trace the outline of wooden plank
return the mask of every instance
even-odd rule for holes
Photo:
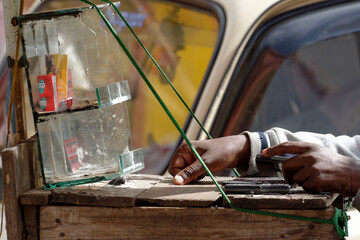
[[[209,206],[214,205],[220,200],[221,194],[212,181],[209,176],[197,182],[192,184],[182,185],[174,185],[172,177],[165,177],[162,181],[151,188],[145,191],[136,198],[136,206],[155,206],[178,207],[185,207],[189,206],[194,207],[205,207]],[[229,179],[228,177],[223,179]]]
[[[72,204],[86,206],[95,206],[118,207],[131,207],[135,205],[135,198],[140,194],[161,180],[158,175],[156,178],[147,178],[146,180],[135,178],[128,178],[125,184],[119,185],[109,185],[108,181],[90,184],[69,187],[67,188],[60,188],[51,190],[51,204]]]
[[[22,206],[29,205],[45,206],[50,204],[50,201],[51,191],[46,190],[42,188],[35,188],[37,189],[32,189],[28,191],[21,194],[20,199],[20,203]]]
[[[39,207],[35,206],[25,206],[23,207],[24,217],[24,224],[23,239],[30,240],[35,240],[39,239]]]
[[[26,120],[25,111],[24,90],[24,84],[23,73],[24,69],[18,67],[17,72],[17,77],[15,89],[16,94],[15,94],[14,98],[15,114],[16,118],[15,119],[16,125],[17,141],[22,141],[26,139],[27,138],[26,134],[27,135],[25,126]],[[16,145],[20,142],[16,142],[14,144]]]
[[[17,146],[10,148],[4,150],[1,155],[3,168],[4,198],[5,203],[6,225],[8,239],[21,239],[22,235],[23,225],[21,215],[21,208],[18,199],[21,193],[22,193],[31,189],[29,178],[29,165],[27,159],[27,150],[26,144],[21,144]]]
[[[337,196],[336,194],[292,194],[262,195],[258,194],[254,195],[250,194],[244,194],[228,195],[231,202],[234,207],[244,208],[251,209],[263,208],[292,209],[317,209],[326,208],[330,206]],[[228,205],[227,204],[224,200],[224,205]]]
[[[125,185],[117,186],[107,185],[108,181],[97,183],[56,189],[49,191],[39,189],[35,189],[23,194],[20,199],[22,205],[72,204],[90,206],[129,207],[134,206],[154,206],[177,207],[194,207],[227,206],[220,193],[209,177],[207,177],[196,183],[181,186],[173,185],[173,177],[164,177],[160,183],[160,176],[138,175],[131,175],[128,181]],[[238,195],[228,195],[233,205],[242,208],[255,209],[262,208],[285,209],[316,209],[329,207],[336,195],[314,194],[260,195],[240,194]],[[216,177],[220,183],[224,180],[228,180],[228,177]]]
[[[217,188],[209,177],[206,177],[198,182],[191,184],[179,186],[173,184],[173,178],[169,177],[139,195],[136,200],[136,206],[155,206],[178,207],[203,207],[215,205],[222,206],[228,205]],[[280,194],[264,195],[240,194],[232,195],[228,195],[229,199],[235,207],[254,209],[262,208],[285,209],[314,209],[325,208],[331,205],[336,196],[334,195],[298,193],[300,194],[288,194],[284,195]],[[225,180],[232,179],[228,177],[217,177],[217,181],[220,183]]]
[[[29,159],[28,157],[29,162],[30,178],[31,189],[36,188],[43,187],[43,183],[41,170],[38,152],[38,148],[36,136],[34,136],[24,141],[27,143],[28,149],[28,153]]]
[[[4,21],[6,36],[6,48],[8,61],[8,65],[11,69],[12,68],[14,64],[16,53],[16,44],[18,24],[18,20],[17,17],[19,16],[20,4],[20,0],[4,0],[3,3]],[[23,55],[22,52],[22,48],[20,48],[19,56],[19,60]]]
[[[127,179],[125,184],[119,185],[110,185],[108,181],[94,183],[49,190],[37,189],[33,189],[25,193],[20,198],[21,205],[31,205],[64,204],[72,205],[93,206],[122,207],[131,207],[135,205],[135,198],[141,193],[161,180],[161,176],[149,175],[131,175],[126,177]]]
[[[286,239],[339,239],[333,225],[286,219],[246,213],[224,208],[174,208],[152,207],[119,208],[63,206],[40,207],[40,239],[190,239]],[[331,209],[326,210],[275,210],[278,212],[311,217],[330,219],[335,212]]]

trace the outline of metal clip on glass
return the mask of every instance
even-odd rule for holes
[[[27,15],[20,16],[20,21],[23,49],[26,61],[26,69],[30,99],[33,111],[38,140],[40,162],[45,188],[52,188],[91,182],[108,179],[134,172],[144,167],[143,153],[141,149],[134,150],[132,143],[130,124],[126,101],[131,99],[129,86],[127,82],[122,78],[120,48],[101,18],[95,10],[88,8],[75,9]],[[111,12],[115,10],[107,5],[101,5],[102,11]]]

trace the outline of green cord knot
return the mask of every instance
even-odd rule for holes
[[[343,238],[343,237],[348,236],[348,218],[347,214],[345,210],[341,210],[337,208],[335,208],[335,213],[333,219],[332,217],[332,221],[339,236]]]

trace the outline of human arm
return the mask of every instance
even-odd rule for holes
[[[291,132],[285,129],[279,128],[273,128],[262,133],[263,137],[262,138],[259,132],[246,132],[243,134],[247,134],[249,138],[251,147],[251,152],[249,160],[249,169],[245,169],[240,173],[243,175],[249,175],[254,173],[258,171],[256,167],[255,159],[257,154],[261,153],[262,150],[268,147],[290,141],[299,142],[307,142],[320,145],[340,154],[349,157],[360,160],[360,135],[352,137],[343,135],[341,136],[335,136],[331,134],[321,134],[309,132]]]
[[[247,132],[237,135],[210,140],[193,141],[194,146],[199,152],[212,172],[234,167],[235,166],[241,175],[251,175],[258,172],[256,165],[256,155],[260,153],[265,148],[285,142],[289,141],[304,142],[311,142],[328,148],[342,155],[358,159],[360,159],[360,136],[351,137],[345,136],[336,137],[330,134],[319,134],[307,132],[299,132],[293,133],[287,130],[279,128],[273,128],[263,133],[257,132]],[[186,179],[185,184],[191,181],[186,180],[189,178],[193,181],[206,172],[205,171],[192,153],[186,143],[182,143],[175,153],[169,166],[169,173],[174,176],[184,169],[181,173]],[[243,151],[236,157],[231,157],[239,151]],[[192,177],[185,177],[186,174]],[[178,183],[175,178],[175,183],[180,184]]]
[[[209,168],[213,172],[223,170],[223,169],[236,167],[242,175],[249,175],[257,172],[255,157],[263,150],[271,146],[290,141],[303,142],[309,142],[313,145],[316,144],[324,147],[328,150],[333,152],[341,161],[339,163],[346,160],[355,161],[360,161],[360,136],[348,137],[350,136],[342,136],[336,137],[330,134],[319,134],[307,132],[299,132],[293,133],[284,129],[278,128],[273,128],[263,133],[253,132],[245,132],[239,135],[226,137],[212,140],[194,141],[193,144]],[[197,179],[206,172],[187,146],[184,142],[176,152],[170,163],[169,169],[169,173],[175,176],[174,181],[175,184],[186,184]],[[360,210],[360,189],[356,194],[353,205]],[[354,196],[354,190],[347,193]]]

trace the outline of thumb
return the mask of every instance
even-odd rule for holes
[[[178,172],[174,178],[174,183],[177,185],[181,185],[186,184],[190,182],[195,181],[202,175],[205,173],[205,169],[202,167],[201,163],[197,160],[192,164],[185,168],[179,172]]]

